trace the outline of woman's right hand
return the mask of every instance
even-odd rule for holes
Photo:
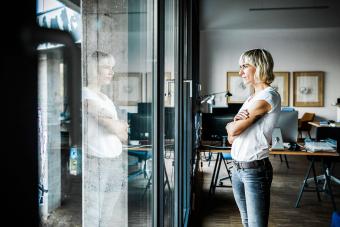
[[[247,109],[245,109],[237,113],[235,117],[234,116],[234,121],[243,120],[247,119],[248,117],[249,119],[249,113]]]
[[[127,123],[124,121],[118,120],[116,121],[115,122],[116,134],[121,141],[122,143],[126,143],[128,139],[128,127],[129,127]]]

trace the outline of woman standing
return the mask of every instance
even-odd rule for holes
[[[255,92],[245,102],[235,117],[233,122],[229,123],[226,127],[228,134],[228,139],[232,146],[231,154],[233,159],[234,166],[232,176],[232,183],[234,196],[241,215],[243,225],[253,227],[263,227],[268,225],[270,201],[270,190],[273,174],[272,166],[269,160],[269,151],[272,133],[279,116],[281,108],[281,100],[280,96],[276,90],[269,86],[274,79],[273,68],[274,64],[273,59],[270,53],[263,49],[254,49],[244,52],[241,56],[239,60],[240,69],[239,74],[242,78],[245,84],[252,87]]]
[[[113,68],[115,65],[115,60],[112,55],[99,51],[95,51],[88,59],[88,69],[87,86],[83,88],[84,112],[84,148],[85,152],[84,181],[84,203],[83,226],[95,227],[114,226],[127,226],[126,215],[127,200],[124,206],[120,206],[119,202],[121,197],[126,193],[127,168],[122,153],[122,143],[126,142],[127,138],[127,130],[128,126],[126,122],[119,120],[116,107],[110,98],[101,91],[102,87],[110,83],[114,75]]]

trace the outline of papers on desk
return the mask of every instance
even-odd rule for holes
[[[323,151],[336,152],[336,146],[334,146],[334,144],[327,142],[321,141],[323,142],[309,141],[311,142],[306,142],[304,146],[307,152],[314,152]]]
[[[329,126],[329,121],[326,121],[324,120],[319,122],[320,126]]]
[[[332,127],[340,127],[340,122],[333,122],[335,123],[330,123],[329,126]]]
[[[284,141],[283,145],[285,149],[288,149],[290,146],[290,144],[285,142]]]

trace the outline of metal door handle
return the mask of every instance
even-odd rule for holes
[[[183,80],[183,83],[189,83],[190,89],[189,87],[190,91],[189,89],[190,93],[189,97],[192,98],[192,80]]]

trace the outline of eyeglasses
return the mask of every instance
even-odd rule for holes
[[[250,65],[251,64],[243,64],[241,65],[240,66],[240,70],[244,70],[248,68]]]
[[[100,65],[98,66],[102,69],[112,70],[113,72],[114,68],[115,67],[108,65]]]

